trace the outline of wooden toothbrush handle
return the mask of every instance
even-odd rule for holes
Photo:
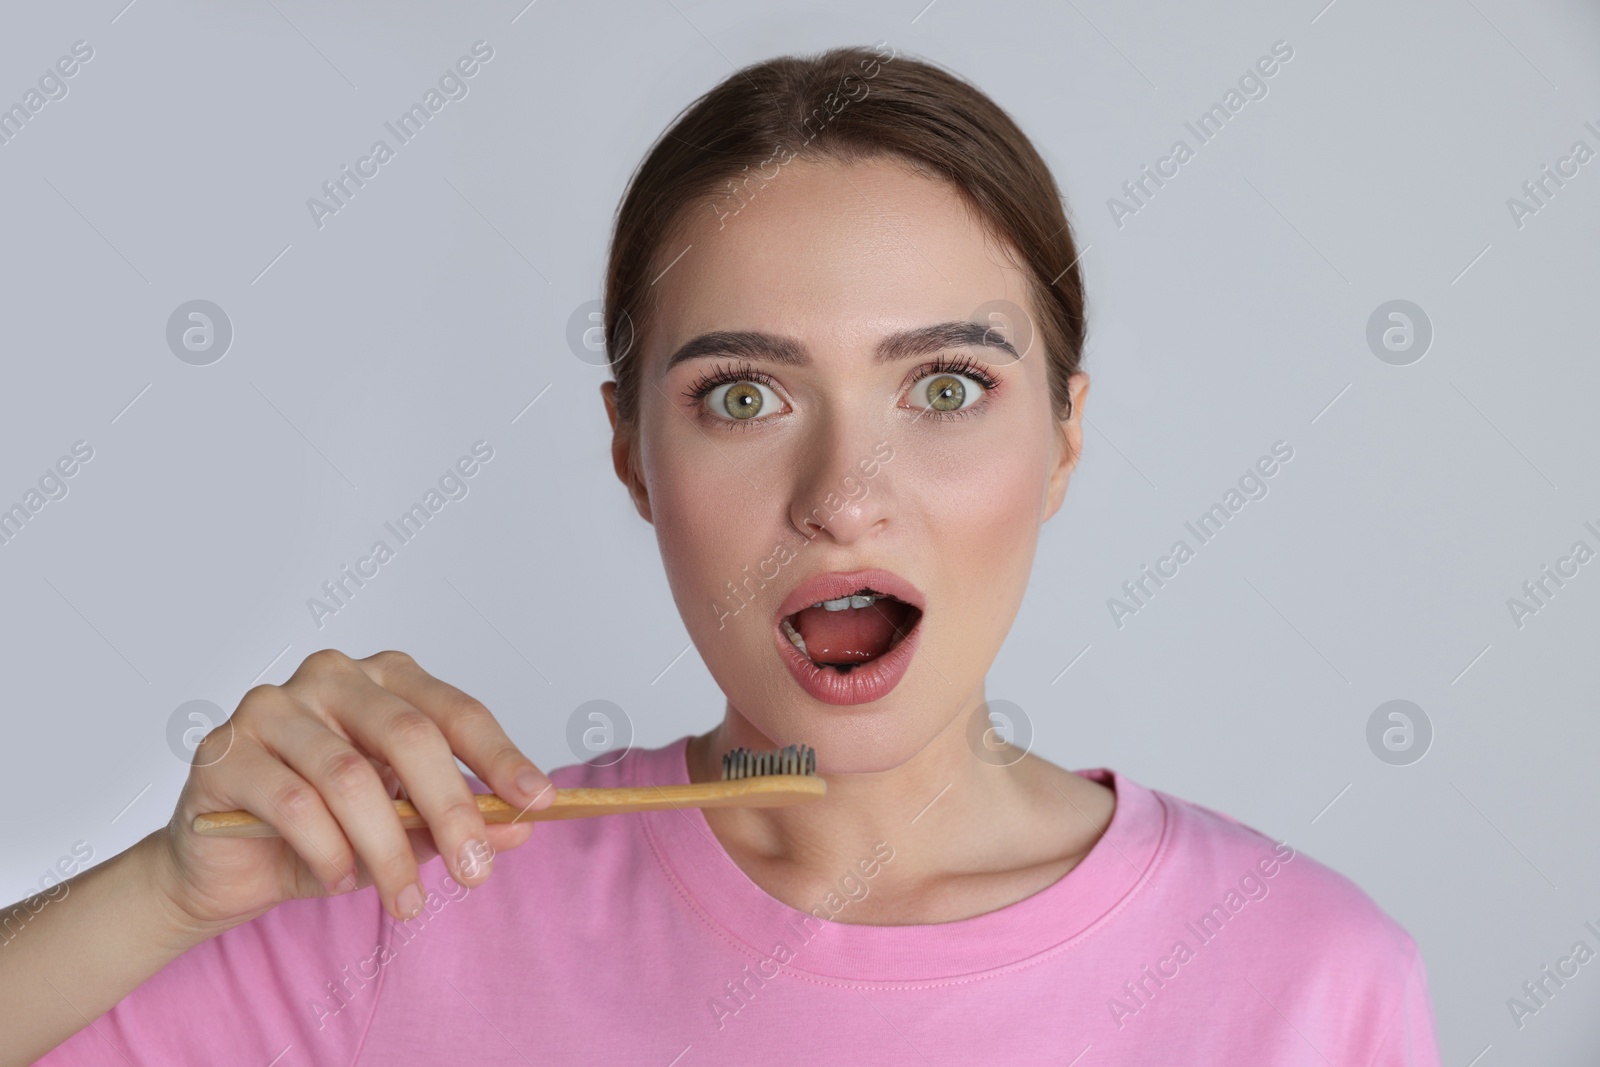
[[[548,821],[671,808],[736,806],[771,807],[803,802],[826,794],[826,781],[812,775],[769,775],[726,781],[635,787],[558,789],[550,807],[527,812],[492,793],[474,795],[486,823]],[[205,836],[248,837],[279,837],[277,828],[247,811],[237,810],[197,815],[193,821],[193,832]],[[395,811],[405,829],[423,829],[428,825],[409,800],[394,800]]]

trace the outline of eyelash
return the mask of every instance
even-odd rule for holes
[[[916,369],[909,378],[912,384],[940,374],[962,375],[977,382],[984,388],[984,396],[977,404],[953,411],[940,411],[930,408],[918,408],[919,417],[932,417],[936,419],[954,419],[967,417],[987,407],[991,396],[1001,388],[999,380],[970,356],[962,355],[954,358],[941,357]],[[775,388],[777,382],[770,376],[745,362],[733,366],[717,365],[694,381],[682,394],[697,407],[711,391],[721,385],[749,381]],[[758,417],[745,420],[716,419],[717,422],[738,423],[728,429],[750,429],[752,424],[765,420]]]

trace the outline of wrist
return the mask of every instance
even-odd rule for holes
[[[137,869],[136,885],[141,896],[150,903],[158,928],[168,940],[182,951],[211,938],[238,924],[204,918],[197,913],[177,872],[168,838],[170,827],[161,827],[130,847],[129,856]]]

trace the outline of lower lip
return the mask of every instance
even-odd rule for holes
[[[921,617],[912,628],[890,651],[872,661],[843,675],[830,667],[819,667],[800,651],[784,634],[781,618],[774,627],[780,657],[797,682],[809,695],[822,702],[841,706],[867,703],[884,697],[895,688],[907,672],[920,639]]]

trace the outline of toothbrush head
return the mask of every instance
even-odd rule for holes
[[[740,747],[725,753],[722,759],[722,779],[729,780],[774,775],[793,775],[816,776],[815,750],[809,745],[789,745],[777,750],[752,750]]]

